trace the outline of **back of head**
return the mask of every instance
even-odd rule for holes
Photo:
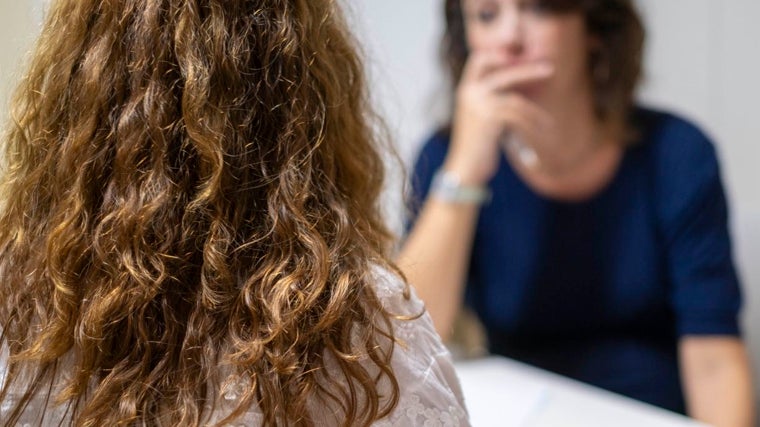
[[[369,285],[371,264],[384,264],[388,237],[375,205],[384,171],[367,113],[361,65],[334,0],[60,0],[53,3],[27,75],[13,102],[14,122],[5,140],[2,212],[0,216],[0,343],[10,351],[11,363],[0,396],[3,401],[16,389],[23,395],[6,424],[12,425],[23,413],[25,403],[44,393],[70,406],[76,426],[165,422],[170,425],[202,424],[214,399],[217,368],[223,363],[252,382],[237,412],[255,403],[262,410],[266,423],[311,424],[306,398],[316,392],[340,407],[346,424],[366,424],[394,407],[398,390],[389,364],[391,352],[377,342],[389,332],[388,319]],[[342,368],[334,390],[324,386],[325,354]],[[392,386],[381,400],[377,385],[383,381]]]

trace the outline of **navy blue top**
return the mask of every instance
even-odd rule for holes
[[[677,362],[677,338],[686,335],[738,335],[737,315],[742,300],[733,263],[727,223],[727,207],[713,143],[700,131],[686,120],[664,113],[639,108],[632,115],[640,140],[626,149],[614,179],[590,200],[574,203],[551,200],[530,190],[502,156],[498,172],[489,184],[494,198],[480,210],[471,259],[465,300],[480,317],[486,327],[491,351],[681,413],[685,412]],[[442,164],[450,141],[445,133],[437,133],[424,146],[415,165],[412,187],[412,211],[415,215],[426,196],[434,173]]]

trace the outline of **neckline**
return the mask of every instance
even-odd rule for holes
[[[567,200],[546,195],[536,191],[527,183],[523,179],[514,168],[503,152],[500,156],[501,167],[506,170],[509,179],[516,181],[520,190],[543,204],[569,208],[587,206],[596,203],[604,198],[612,192],[622,178],[624,171],[628,169],[632,152],[632,150],[639,145],[634,143],[623,148],[621,154],[614,171],[606,183],[595,192],[588,197],[577,200]]]

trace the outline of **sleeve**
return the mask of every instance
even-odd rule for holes
[[[441,131],[432,136],[426,141],[415,162],[410,184],[410,193],[407,197],[407,203],[408,215],[406,223],[406,233],[411,229],[421,209],[424,202],[428,195],[432,180],[435,173],[443,164],[448,150],[449,139],[445,132]]]
[[[407,299],[405,282],[397,275],[380,266],[374,266],[372,273],[374,289],[379,300],[385,309],[392,314],[391,321],[395,340],[392,348],[391,365],[399,388],[398,403],[387,416],[372,423],[372,427],[415,427],[420,426],[465,427],[470,426],[459,381],[450,355],[433,328],[432,321],[425,311],[422,301],[412,292]],[[236,408],[241,392],[250,387],[250,381],[233,373],[221,385],[219,393],[220,401],[216,403],[216,411],[204,425],[216,425]],[[315,425],[324,426],[340,425],[343,409],[338,400],[327,398],[315,398],[310,401],[308,409],[314,417]],[[327,386],[332,382],[344,380],[345,374],[330,354],[325,354]],[[262,425],[264,417],[257,405],[253,404],[240,420],[240,425]],[[380,372],[375,364],[367,364],[367,373],[380,379]],[[377,382],[380,393],[384,394],[383,388],[390,384],[386,381]]]
[[[671,285],[671,302],[676,318],[676,331],[679,336],[690,335],[739,335],[738,314],[741,304],[740,288],[732,257],[732,251],[728,225],[728,208],[715,149],[711,141],[695,127],[685,122],[680,122],[666,131],[659,154],[661,158],[659,166],[661,233],[665,242],[668,274]]]
[[[396,341],[392,361],[393,370],[399,385],[400,393],[398,405],[389,416],[373,424],[374,427],[409,427],[427,425],[458,427],[470,426],[462,391],[451,356],[433,327],[432,319],[424,309],[424,305],[410,287],[410,298],[404,298],[405,285],[402,280],[389,272],[379,269],[374,273],[377,280],[377,295],[387,310],[402,317],[392,320]]]

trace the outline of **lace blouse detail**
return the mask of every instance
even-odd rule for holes
[[[400,388],[399,402],[390,415],[374,423],[374,427],[451,427],[470,426],[460,386],[448,351],[441,342],[422,303],[412,289],[409,300],[404,297],[404,285],[400,278],[388,271],[376,268],[374,272],[377,295],[386,310],[398,317],[391,320],[398,343],[395,347],[391,363]],[[213,425],[224,419],[250,385],[250,379],[231,373],[219,386],[218,393],[219,399],[206,423]],[[227,426],[231,427],[260,425],[263,417],[258,407],[253,406],[244,415]],[[314,403],[313,414],[316,419],[330,420],[332,412],[328,407]],[[44,425],[59,426],[60,416],[55,418],[56,408],[47,408]],[[42,402],[35,400],[27,412],[37,420],[44,407]],[[0,402],[0,420],[7,414],[11,401]],[[0,359],[0,377],[4,373],[5,361]],[[33,422],[32,426],[38,426],[40,422]]]
[[[242,397],[251,386],[250,379],[231,373],[221,386],[220,395],[225,401],[236,401]]]
[[[380,420],[374,424],[377,427],[392,427],[403,425],[426,427],[458,427],[464,425],[467,415],[462,406],[449,405],[447,408],[430,407],[425,405],[419,395],[414,394],[407,399],[400,402],[394,413],[387,419]]]

